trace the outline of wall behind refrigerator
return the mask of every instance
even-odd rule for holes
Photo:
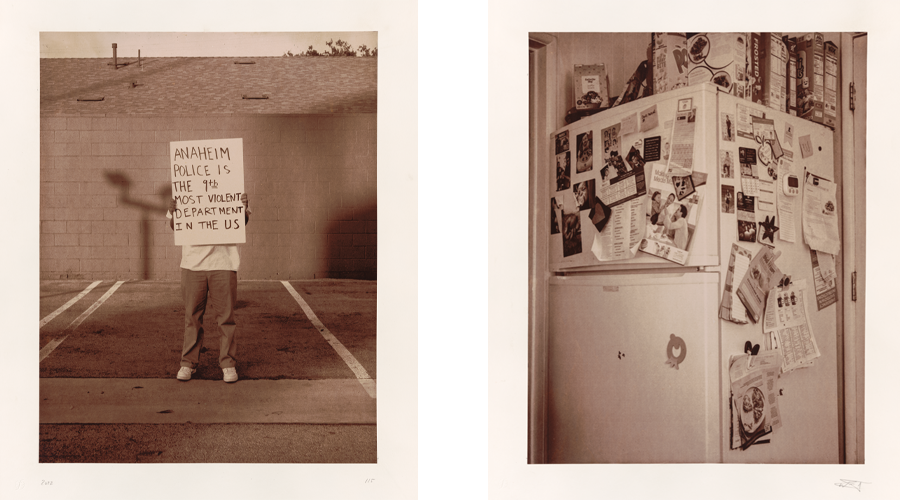
[[[646,57],[647,48],[650,42],[650,33],[551,33],[558,39],[557,62],[558,66],[557,85],[557,98],[558,108],[552,130],[565,126],[565,117],[568,110],[575,106],[573,84],[574,64],[604,64],[608,75],[610,97],[621,95],[627,81]]]

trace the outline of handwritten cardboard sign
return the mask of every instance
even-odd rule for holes
[[[172,195],[178,206],[173,215],[175,245],[201,245],[246,243],[244,207],[240,199],[244,191],[243,142],[241,138],[170,142],[170,171],[172,186]]]

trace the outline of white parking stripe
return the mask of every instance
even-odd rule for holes
[[[282,283],[300,306],[312,323],[320,332],[326,340],[354,373],[362,386],[371,398],[376,398],[376,386],[375,382],[368,374],[364,368],[356,359],[322,323],[308,305],[290,284],[288,281],[282,281]]]
[[[50,341],[45,347],[40,350],[40,361],[43,361],[47,356],[67,338],[67,336],[57,340],[55,339]]]
[[[84,312],[69,325],[68,329],[73,330],[79,326],[83,321],[106,301],[125,281],[117,281],[108,291],[89,308]]]
[[[96,281],[91,284],[83,291],[50,314],[41,320],[39,328],[45,326],[50,321],[80,300],[94,288],[103,281]]]
[[[78,317],[67,327],[67,331],[72,331],[76,328],[89,316],[107,300],[125,281],[118,281],[100,298]],[[42,361],[67,338],[67,336],[57,340],[51,340],[40,352],[40,361]]]

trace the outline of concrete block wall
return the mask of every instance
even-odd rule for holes
[[[164,210],[170,195],[169,141],[229,138],[244,138],[245,187],[253,214],[247,229],[247,243],[240,247],[242,262],[238,279],[292,279],[337,278],[376,279],[377,216],[376,205],[376,114],[286,115],[225,115],[183,116],[85,115],[73,116],[47,115],[41,116],[40,167],[40,279],[130,279],[179,280],[181,248],[176,246]]]

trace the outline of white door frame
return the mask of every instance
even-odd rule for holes
[[[842,239],[843,259],[843,374],[844,462],[850,464],[864,464],[864,406],[865,286],[865,177],[866,70],[867,36],[863,34],[842,33],[841,37],[842,55],[841,75],[842,87],[842,158],[843,234]],[[856,89],[855,110],[851,110],[851,82]]]
[[[532,32],[529,36],[529,60],[532,71],[529,75],[529,185],[529,320],[528,324],[529,350],[528,463],[537,464],[546,463],[547,437],[546,417],[547,391],[547,304],[549,268],[548,251],[550,211],[549,200],[545,194],[549,191],[548,180],[539,166],[548,160],[550,154],[548,137],[552,133],[556,107],[556,63],[557,39],[552,35]]]

